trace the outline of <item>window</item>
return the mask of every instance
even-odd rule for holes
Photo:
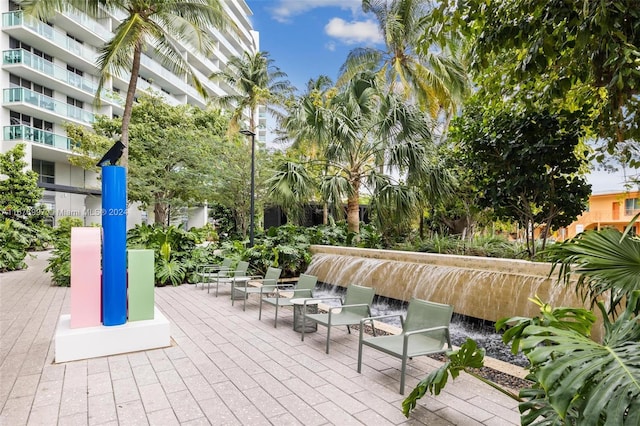
[[[22,49],[28,51],[32,53],[36,56],[40,57],[46,60],[46,61],[53,62],[53,57],[45,53],[40,50],[33,48],[29,45],[10,36],[9,45],[11,49]]]
[[[39,93],[40,93],[48,97],[53,97],[53,91],[50,89],[35,83],[33,85],[33,91]]]
[[[33,159],[32,164],[32,169],[38,173],[39,177],[38,182],[43,183],[55,184],[55,163],[43,160]]]
[[[81,109],[83,108],[84,103],[81,101],[71,97],[67,96],[67,104],[75,106]]]
[[[629,198],[625,200],[625,216],[630,216],[634,215],[639,212],[640,212],[640,199],[636,198]]]
[[[10,119],[11,125],[24,125],[31,126],[31,121],[32,117],[28,115],[19,113],[14,111],[10,111]]]

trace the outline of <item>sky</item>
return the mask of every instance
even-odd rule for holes
[[[339,74],[340,67],[346,59],[349,52],[356,47],[366,47],[385,48],[374,15],[362,13],[362,0],[245,0],[253,12],[251,19],[254,29],[260,33],[260,51],[267,51],[276,66],[286,73],[290,82],[302,93],[309,79],[324,75],[330,77],[334,83]],[[592,193],[603,193],[623,190],[625,178],[623,171],[612,173],[601,171],[593,171],[587,180],[592,184]]]
[[[260,32],[260,50],[268,52],[275,65],[287,74],[288,78],[300,91],[304,90],[309,79],[324,75],[328,76],[335,82],[339,73],[340,66],[344,63],[349,52],[352,48],[368,46],[383,47],[382,41],[375,18],[370,14],[365,15],[361,9],[362,0],[245,0],[255,15],[250,18],[254,29]]]

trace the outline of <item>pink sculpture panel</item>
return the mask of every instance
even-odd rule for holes
[[[70,328],[101,326],[101,229],[97,227],[74,227],[71,231],[71,257],[70,261],[71,273],[71,309]]]

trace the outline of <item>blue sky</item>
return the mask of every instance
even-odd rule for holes
[[[335,81],[340,68],[352,48],[366,46],[382,46],[376,19],[370,14],[366,15],[361,11],[362,0],[246,0],[255,15],[251,18],[254,29],[260,32],[260,50],[269,52],[274,64],[287,74],[290,81],[300,90],[304,90],[308,80],[325,74]]]

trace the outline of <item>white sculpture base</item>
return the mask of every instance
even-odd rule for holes
[[[125,353],[166,347],[170,346],[170,323],[157,307],[154,307],[154,319],[129,322],[118,326],[101,326],[70,329],[70,315],[61,315],[58,324],[55,335],[55,363],[65,362]]]

